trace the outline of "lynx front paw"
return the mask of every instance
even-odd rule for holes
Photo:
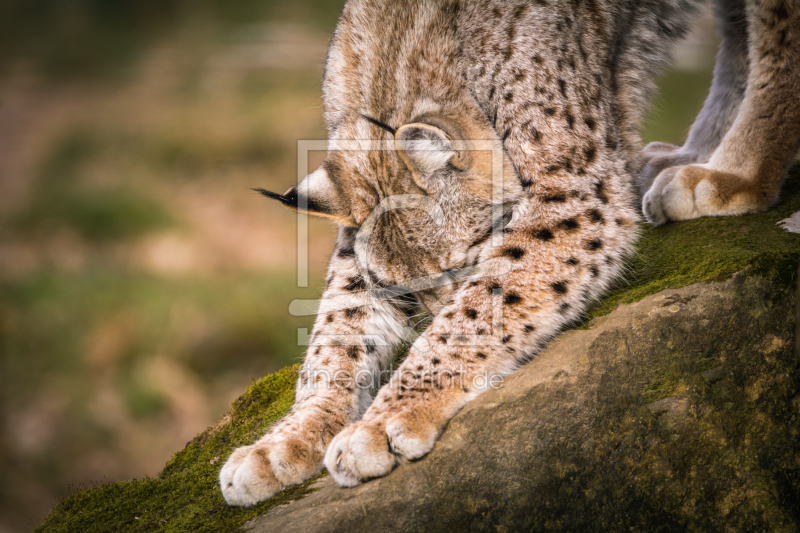
[[[424,413],[415,413],[410,411],[390,416],[386,415],[370,420],[363,420],[348,427],[334,438],[327,451],[325,459],[325,466],[340,486],[351,487],[373,478],[385,476],[391,472],[395,466],[424,456],[432,449],[441,431],[441,426],[428,419]]]
[[[283,489],[302,482],[321,471],[321,453],[316,451],[309,445],[298,439],[290,439],[274,444],[258,444],[237,449],[233,452],[220,472],[220,485],[225,499],[229,505],[250,506],[270,498]]]

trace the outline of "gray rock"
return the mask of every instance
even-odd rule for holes
[[[794,352],[795,294],[787,284],[742,272],[726,281],[666,290],[591,321],[586,329],[568,331],[553,341],[539,357],[506,379],[502,389],[489,391],[459,412],[427,458],[400,467],[388,476],[351,489],[339,489],[328,476],[316,482],[317,491],[299,500],[275,507],[242,528],[251,532],[406,531],[798,531],[800,527],[800,406],[798,360]]]

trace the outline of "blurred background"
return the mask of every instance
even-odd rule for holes
[[[39,524],[57,501],[84,486],[157,474],[172,453],[220,417],[254,379],[300,359],[303,351],[297,344],[297,327],[309,327],[312,319],[291,317],[286,309],[291,299],[318,297],[335,234],[329,223],[310,221],[310,287],[296,287],[296,217],[248,189],[253,186],[283,191],[297,178],[297,139],[324,139],[320,89],[324,54],[344,0],[0,0],[0,533],[28,531]],[[660,81],[661,92],[646,127],[645,140],[682,141],[708,90],[716,45],[711,18],[705,14],[677,55],[675,66]]]

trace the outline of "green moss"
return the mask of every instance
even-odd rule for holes
[[[649,295],[668,289],[674,289],[701,282],[721,281],[740,271],[747,270],[747,274],[770,278],[787,287],[794,285],[800,256],[800,235],[787,232],[776,223],[800,210],[800,165],[794,165],[783,188],[782,198],[775,207],[764,213],[743,217],[727,217],[705,218],[655,227],[641,223],[641,233],[636,252],[629,262],[629,273],[605,298],[590,310],[589,318],[605,315],[621,304],[636,302]]]
[[[232,412],[216,426],[199,435],[174,456],[157,478],[121,482],[90,488],[67,498],[54,509],[37,532],[101,532],[109,531],[218,532],[229,531],[276,505],[298,498],[312,490],[310,486],[317,478],[281,493],[273,499],[248,509],[226,506],[218,487],[218,473],[228,454],[234,448],[251,443],[263,434],[271,424],[286,414],[294,400],[294,388],[298,365],[283,369],[254,383],[234,404]]]

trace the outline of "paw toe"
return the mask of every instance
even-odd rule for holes
[[[427,423],[423,420],[407,420],[403,417],[396,417],[387,424],[386,432],[394,454],[400,459],[404,461],[414,460],[422,457],[431,451],[439,435],[437,428],[433,425]]]
[[[355,424],[335,437],[328,449],[325,459],[325,465],[339,486],[351,487],[373,478],[383,476],[389,473],[396,466],[396,459],[389,446],[383,424],[362,422]]]
[[[231,456],[223,467],[220,473],[220,484],[225,501],[230,505],[247,507],[270,498],[282,488],[281,484],[273,473],[268,456],[268,451],[265,447],[248,446],[236,450]]]
[[[644,197],[642,205],[642,210],[647,221],[656,226],[662,225],[668,221],[660,205],[660,194],[656,194],[651,190]]]

